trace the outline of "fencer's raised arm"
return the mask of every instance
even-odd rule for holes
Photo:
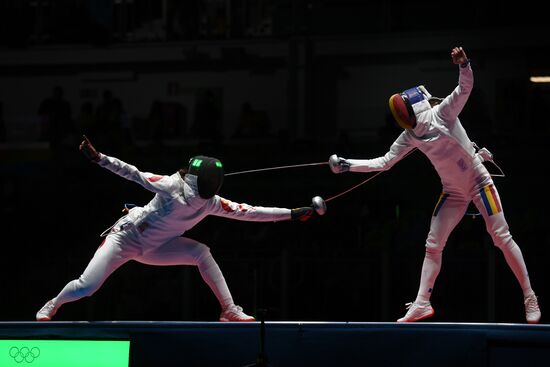
[[[451,52],[452,63],[459,65],[459,80],[457,86],[450,95],[443,99],[437,111],[443,121],[445,121],[451,124],[456,121],[457,117],[460,113],[465,105],[471,93],[474,82],[473,72],[468,58],[462,47],[455,47]]]
[[[468,62],[468,59],[464,50],[463,47],[455,47],[451,50],[451,54],[452,62],[457,65],[462,65]]]
[[[162,195],[170,195],[170,192],[173,191],[174,181],[168,176],[157,175],[147,172],[141,172],[134,166],[126,163],[114,157],[111,157],[97,151],[86,136],[83,136],[84,139],[79,147],[80,150],[87,158],[105,168],[122,177],[135,182],[152,192]]]
[[[98,163],[99,165],[122,177],[139,184],[149,191],[165,196],[170,196],[173,191],[177,187],[177,183],[170,176],[164,175],[159,175],[148,172],[141,172],[138,168],[119,159],[102,154]]]
[[[237,203],[216,195],[211,202],[209,210],[209,214],[222,217],[245,221],[265,222],[274,221],[296,220],[305,221],[314,213],[313,207],[304,207],[293,209],[274,207],[268,207],[254,206],[243,203]]]

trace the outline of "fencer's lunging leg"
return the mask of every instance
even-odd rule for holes
[[[70,281],[52,301],[57,309],[65,303],[75,301],[83,297],[90,296],[98,290],[110,274],[130,259],[122,248],[118,236],[108,236],[105,240],[103,244],[97,249],[93,257],[84,271],[81,276],[77,279]]]
[[[135,260],[145,264],[154,265],[196,265],[203,279],[208,285],[220,303],[222,309],[233,304],[233,299],[220,268],[212,256],[208,247],[200,242],[184,237],[178,237],[159,247],[152,251],[135,258]]]

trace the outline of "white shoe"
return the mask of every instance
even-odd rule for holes
[[[434,310],[429,301],[424,304],[414,302],[410,302],[406,304],[408,310],[406,314],[403,318],[398,319],[397,322],[414,322],[422,320],[430,317],[434,315]]]
[[[242,307],[233,304],[225,308],[222,312],[220,316],[219,321],[225,322],[229,322],[233,321],[238,322],[246,322],[255,321],[255,318],[244,313]]]
[[[37,313],[36,316],[36,320],[39,321],[50,321],[57,311],[58,307],[54,306],[53,300],[49,300]]]
[[[541,317],[541,312],[538,303],[537,297],[534,293],[524,299],[525,311],[526,315],[526,319],[529,324],[537,324],[539,321]]]

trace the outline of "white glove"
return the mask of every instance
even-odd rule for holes
[[[351,165],[345,158],[339,157],[335,154],[334,154],[329,157],[329,159],[328,163],[332,172],[338,174],[336,173],[341,173],[349,171]]]

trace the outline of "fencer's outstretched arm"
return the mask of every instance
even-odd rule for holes
[[[114,157],[111,157],[97,151],[86,136],[83,136],[83,140],[79,147],[80,150],[87,158],[105,168],[122,177],[135,182],[139,184],[148,190],[161,195],[169,195],[174,190],[172,189],[173,181],[169,179],[169,176],[157,175],[147,172],[141,172],[134,166],[126,163]]]
[[[272,221],[295,220],[304,221],[309,219],[315,212],[314,208],[310,206],[292,209],[272,207],[256,207],[246,204],[235,203],[216,195],[210,202],[209,214],[219,216],[228,217],[234,219],[246,221]],[[135,166],[126,163],[118,159],[98,152],[93,146],[86,136],[80,146],[80,150],[92,161],[122,177],[140,184],[145,188],[160,195],[170,196],[178,187],[173,187],[174,181],[168,176],[156,175],[151,173],[139,171]]]
[[[309,219],[315,212],[311,206],[292,209],[273,207],[268,207],[254,206],[243,203],[237,203],[216,195],[212,201],[209,214],[243,221],[249,221],[262,222],[275,221],[294,220],[305,221]]]
[[[383,156],[372,159],[347,159],[334,155],[329,158],[329,166],[334,173],[340,173],[348,171],[355,172],[367,172],[388,170],[399,161],[407,155],[414,147],[411,136],[404,131],[391,146],[389,151]]]

